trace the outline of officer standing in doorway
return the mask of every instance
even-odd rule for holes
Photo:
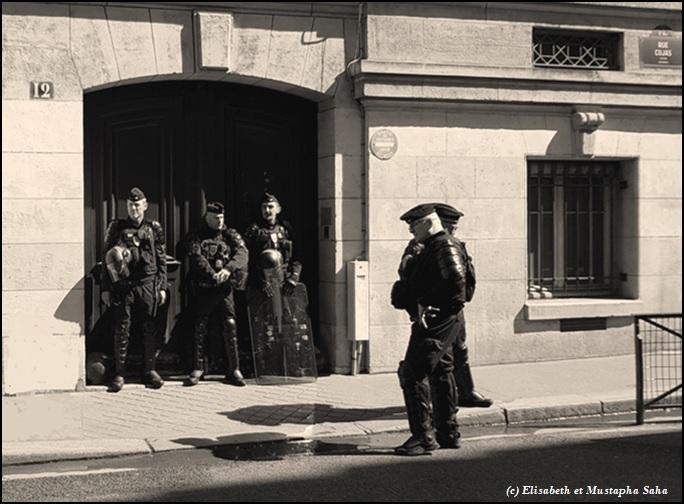
[[[250,262],[249,285],[247,294],[257,377],[275,376],[313,378],[316,374],[313,341],[307,311],[308,299],[305,285],[299,281],[303,265],[295,258],[293,242],[293,230],[288,222],[280,220],[281,204],[273,194],[264,193],[260,203],[260,219],[250,225],[244,234],[250,251]]]
[[[185,384],[191,386],[196,385],[202,377],[204,369],[205,348],[211,314],[219,310],[221,321],[222,335],[226,350],[227,362],[226,382],[236,386],[245,386],[245,381],[239,367],[239,359],[235,305],[233,292],[234,288],[242,288],[248,265],[248,251],[239,233],[233,229],[227,228],[224,223],[224,206],[218,202],[209,202],[199,230],[186,236],[186,247],[189,257],[191,282],[195,308],[193,369]]]
[[[282,262],[283,278],[282,288],[285,295],[290,295],[299,281],[302,269],[302,264],[293,258],[293,230],[288,222],[281,222],[279,218],[282,208],[279,201],[273,194],[264,193],[260,202],[261,221],[252,223],[244,234],[253,259],[250,263],[250,271],[249,280],[250,286],[259,287],[267,297],[273,296],[273,289],[270,283],[264,278],[263,269],[257,259],[261,253],[267,250],[272,250],[279,253]]]
[[[106,233],[104,266],[101,279],[102,289],[102,301],[113,309],[115,353],[115,374],[110,386],[110,391],[117,392],[123,388],[125,382],[124,377],[126,360],[133,317],[140,317],[142,321],[144,344],[144,382],[152,388],[160,388],[164,382],[156,370],[157,342],[155,319],[158,307],[166,303],[167,293],[167,273],[165,239],[164,232],[159,222],[145,219],[144,215],[148,207],[147,200],[142,190],[134,186],[128,193],[127,202],[128,218],[111,222]]]

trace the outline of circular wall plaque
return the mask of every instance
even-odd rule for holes
[[[381,129],[373,134],[370,141],[370,148],[373,155],[382,160],[388,160],[396,153],[398,146],[398,141],[396,135],[391,131],[387,129]]]

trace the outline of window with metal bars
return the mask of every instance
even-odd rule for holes
[[[619,46],[619,34],[607,33],[594,33],[533,29],[533,62],[534,66],[585,69],[619,70],[618,50]]]
[[[582,297],[601,297],[615,294],[617,284],[613,269],[613,253],[612,232],[614,213],[614,203],[619,164],[610,162],[563,162],[529,161],[528,166],[528,291],[531,298],[561,297],[565,296]]]

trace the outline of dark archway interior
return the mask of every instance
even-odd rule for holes
[[[167,317],[166,344],[160,358],[160,369],[168,373],[183,372],[190,366],[192,334],[187,320],[188,295],[183,281],[186,266],[181,243],[184,235],[199,224],[207,201],[217,200],[225,203],[227,225],[242,233],[258,215],[258,202],[264,190],[275,193],[283,205],[283,218],[290,221],[295,231],[295,248],[304,266],[302,279],[309,289],[309,310],[316,336],[317,320],[318,240],[317,229],[317,104],[285,93],[256,87],[216,82],[181,81],[150,83],[112,88],[87,94],[84,103],[85,169],[86,317],[87,351],[106,351],[111,324],[97,323],[102,314],[96,270],[103,256],[104,234],[109,219],[126,217],[126,194],[133,185],[142,188],[149,201],[148,218],[159,220],[166,231],[167,253],[179,261],[169,271],[172,299]],[[246,370],[251,370],[248,327],[243,312],[240,322],[241,359]],[[130,358],[134,368],[140,348],[137,338],[133,338]],[[238,305],[242,304],[244,296],[238,296]]]

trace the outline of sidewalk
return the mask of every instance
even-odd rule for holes
[[[141,385],[128,385],[118,394],[106,393],[104,387],[89,387],[88,392],[40,394],[3,397],[2,450],[3,465],[33,462],[141,454],[216,445],[319,438],[328,436],[359,435],[408,429],[402,395],[396,374],[337,376],[321,377],[314,383],[290,385],[233,387],[219,382],[206,381],[194,387],[183,387],[180,382],[168,382],[159,390],[146,389]],[[628,356],[475,367],[473,371],[477,390],[496,401],[491,408],[461,408],[457,417],[462,426],[503,424],[635,410],[635,357]]]

